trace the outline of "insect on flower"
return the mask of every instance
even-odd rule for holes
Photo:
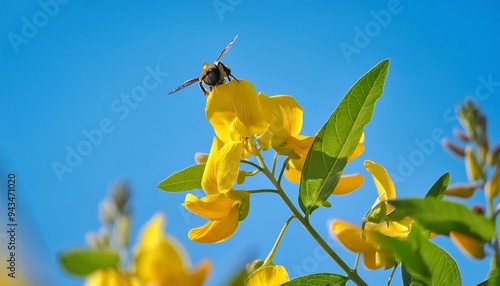
[[[203,69],[199,77],[187,80],[180,86],[174,89],[168,93],[169,95],[178,91],[198,81],[201,89],[206,96],[210,92],[202,85],[205,84],[211,88],[216,85],[225,83],[225,77],[227,77],[229,82],[231,79],[231,77],[236,80],[238,80],[231,74],[231,70],[220,61],[220,60],[224,55],[230,48],[237,38],[238,35],[233,38],[220,54],[217,58],[212,65],[205,64]]]

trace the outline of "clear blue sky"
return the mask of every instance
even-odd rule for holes
[[[449,135],[457,123],[451,115],[458,104],[467,96],[476,96],[489,119],[492,142],[499,142],[500,72],[499,1],[429,3],[422,1],[351,1],[337,4],[332,1],[298,2],[200,1],[196,4],[179,1],[107,1],[68,1],[64,3],[42,0],[38,2],[0,1],[0,102],[1,239],[5,239],[5,174],[16,173],[18,181],[19,252],[24,262],[34,261],[47,269],[38,273],[39,281],[48,281],[46,285],[81,285],[80,281],[63,274],[56,261],[56,253],[71,247],[85,245],[85,232],[98,230],[97,205],[114,182],[127,179],[133,190],[134,240],[139,229],[155,212],[164,212],[168,217],[167,230],[185,245],[194,264],[206,257],[214,261],[214,270],[208,285],[219,285],[235,267],[249,257],[264,259],[289,213],[281,201],[271,194],[253,195],[250,214],[230,240],[221,244],[203,245],[187,240],[187,232],[205,221],[181,209],[184,194],[166,194],[154,187],[166,176],[192,164],[195,151],[208,152],[214,134],[204,115],[205,99],[196,85],[170,96],[166,93],[187,79],[198,76],[203,62],[211,62],[237,33],[240,37],[223,59],[236,77],[251,80],[258,90],[270,95],[292,94],[304,108],[304,134],[311,135],[318,130],[353,83],[380,60],[390,57],[391,63],[383,97],[377,104],[373,119],[366,129],[366,152],[348,167],[348,171],[360,171],[367,175],[364,186],[351,196],[331,198],[333,208],[317,210],[311,218],[318,231],[327,237],[327,220],[337,217],[359,224],[363,214],[373,203],[377,192],[369,176],[362,167],[362,160],[369,159],[384,165],[391,174],[397,175],[396,186],[399,197],[422,196],[442,173],[450,170],[453,183],[466,180],[463,164],[443,151],[436,140]],[[319,251],[316,245],[297,222],[292,222],[274,259],[275,263],[285,265],[292,277],[313,272],[343,272]],[[466,286],[477,282],[487,273],[488,262],[470,261],[445,239],[436,241],[456,257]],[[65,164],[68,148],[76,149],[86,139],[85,134],[97,128],[106,131],[81,160],[72,162],[71,172],[58,175],[53,168],[54,162]],[[389,271],[368,272],[362,269],[361,274],[370,284],[387,279]],[[332,240],[333,248],[352,265],[355,257]],[[147,91],[135,101],[126,97],[141,90]],[[296,186],[286,184],[290,196],[296,198]],[[250,187],[262,186],[263,180],[254,180]],[[393,285],[401,285],[399,275]]]

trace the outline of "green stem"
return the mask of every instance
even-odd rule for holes
[[[251,194],[264,193],[278,193],[278,191],[274,189],[261,189],[257,190],[248,190],[247,192]]]
[[[240,160],[240,163],[242,163],[250,165],[256,168],[260,171],[262,172],[265,170],[262,167],[253,162],[245,160]]]
[[[280,186],[281,184],[281,180],[283,175],[286,168],[286,166],[288,162],[290,159],[290,157],[287,157],[283,163],[283,165],[280,171],[280,173],[278,177],[277,182]]]
[[[275,179],[272,175],[270,171],[265,167],[265,164],[260,156],[257,157],[263,168],[262,171],[268,178],[275,187],[277,189],[278,193],[288,207],[303,226],[315,240],[326,252],[342,269],[347,275],[349,279],[353,281],[357,285],[367,286],[367,285],[355,270],[350,269],[348,265],[338,255],[319,234],[310,223],[305,216],[303,216],[299,210],[295,206],[288,197],[280,185]]]
[[[280,242],[283,235],[284,234],[287,227],[291,221],[295,216],[293,215],[291,215],[287,220],[284,225],[279,234],[274,245],[266,259],[264,261],[262,266],[266,266],[271,262],[274,255]]]
[[[393,269],[388,279],[386,286],[390,286],[391,283],[396,270],[398,266],[398,264],[394,265]]]
[[[277,162],[279,154],[276,151],[273,159],[272,171],[271,171],[274,177]]]

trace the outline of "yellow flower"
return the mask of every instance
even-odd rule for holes
[[[290,281],[289,276],[286,270],[283,266],[277,265],[268,265],[258,269],[249,276],[246,283],[246,286],[278,286],[285,282]]]
[[[190,230],[188,235],[191,240],[204,243],[222,242],[232,236],[238,227],[240,220],[243,220],[248,212],[249,196],[247,192],[233,190],[232,188],[238,176],[240,159],[243,149],[243,144],[239,141],[224,143],[215,136],[205,168],[202,179],[202,187],[207,195],[200,199],[192,194],[187,194],[183,206],[190,211],[200,216],[210,220],[207,224]]]
[[[382,267],[389,268],[393,266],[395,262],[394,258],[390,252],[385,250],[377,241],[376,234],[380,233],[385,235],[402,239],[406,238],[410,230],[411,220],[406,218],[398,222],[384,222],[379,224],[370,222],[366,222],[364,230],[356,226],[340,220],[333,221],[330,229],[333,235],[350,251],[363,253],[364,265],[369,269],[377,269]],[[387,204],[387,200],[396,198],[396,193],[392,179],[388,176],[387,171],[381,166],[374,162],[366,160],[364,163],[366,169],[371,173],[378,192],[378,197],[375,204],[386,203],[388,213],[391,206]]]
[[[147,285],[169,286],[174,285],[183,285],[189,286],[202,285],[206,279],[211,269],[211,263],[207,260],[200,262],[197,266],[192,269],[188,269],[189,266],[186,260],[185,253],[181,246],[174,238],[169,236],[164,233],[164,217],[157,213],[148,223],[142,231],[140,239],[136,251],[136,256],[134,262],[134,275]],[[132,286],[139,285],[131,283]],[[128,285],[126,284],[116,284],[119,285]]]
[[[217,136],[222,142],[227,143],[233,141],[243,141],[246,153],[252,153],[253,141],[251,141],[251,137],[264,133],[269,124],[265,119],[265,116],[258,99],[256,91],[252,83],[245,80],[239,79],[238,81],[234,80],[228,83],[215,86],[208,96],[206,107],[206,114],[207,118],[212,125]]]
[[[262,93],[259,93],[258,98],[266,117],[267,122],[270,124],[268,130],[271,135],[271,145],[279,154],[286,155],[294,159],[298,159],[301,157],[305,157],[315,137],[299,136],[303,122],[302,120],[303,114],[302,108],[293,97],[285,95],[280,95],[269,97]]]
[[[342,175],[333,191],[333,195],[344,195],[352,192],[360,187],[364,183],[364,179],[362,175],[358,173],[350,174]],[[285,176],[290,182],[295,183],[300,183],[300,180],[303,167],[306,158],[307,152],[306,154],[297,159],[290,159],[287,165],[287,169],[285,171]],[[348,159],[348,163],[353,160],[363,153],[364,149],[364,145],[362,144],[364,140],[364,133],[363,133],[357,146],[354,151]],[[313,140],[308,143],[310,144],[307,148],[307,150],[312,146]],[[315,137],[308,137],[313,139]],[[299,134],[299,138],[302,138]]]
[[[103,269],[96,271],[92,273],[87,277],[85,282],[85,286],[142,286],[143,284],[138,278],[122,273],[116,269],[108,268],[110,269]]]

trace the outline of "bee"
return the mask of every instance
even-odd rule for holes
[[[204,84],[210,87],[210,89],[217,85],[222,84],[226,82],[225,78],[226,76],[229,82],[231,79],[238,80],[231,74],[231,70],[227,66],[223,64],[220,60],[233,44],[239,35],[236,35],[222,51],[218,57],[213,64],[209,65],[205,63],[202,71],[199,77],[187,80],[180,86],[174,89],[168,93],[169,95],[178,91],[198,81],[201,89],[206,96],[208,96],[209,92],[204,86]]]

